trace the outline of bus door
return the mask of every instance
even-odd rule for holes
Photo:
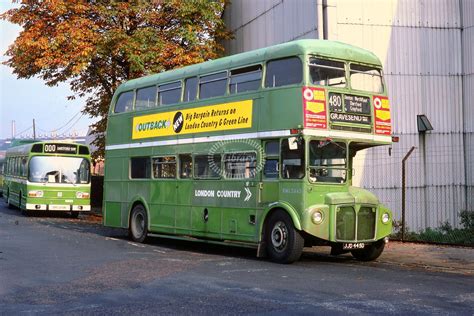
[[[303,137],[290,137],[282,140],[280,144],[280,168],[279,195],[279,200],[284,201],[296,208],[302,209],[303,205],[303,195],[305,171],[305,143]]]

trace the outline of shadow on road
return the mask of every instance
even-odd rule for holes
[[[134,244],[128,237],[128,229],[106,227],[102,225],[102,216],[94,213],[81,213],[78,218],[70,218],[69,213],[53,212],[33,212],[27,216],[23,215],[17,208],[11,209],[4,208],[3,212],[15,218],[22,219],[34,224],[47,226],[53,228],[100,236],[100,237],[111,238]],[[256,249],[227,245],[221,245],[199,240],[200,241],[179,240],[170,238],[156,237],[148,237],[145,247],[149,247],[160,248],[165,251],[170,250],[205,255],[214,255],[236,258],[243,258],[253,260],[265,260],[265,258],[256,258]],[[352,263],[356,262],[350,255],[336,257],[324,252],[315,252],[315,248],[305,248],[302,256],[300,260],[301,263],[318,262],[335,263]]]

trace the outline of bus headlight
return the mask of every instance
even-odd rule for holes
[[[85,192],[76,192],[76,198],[89,198],[89,193]]]
[[[317,210],[315,211],[314,211],[311,217],[313,223],[316,224],[320,224],[323,220],[323,215],[321,211]]]
[[[388,223],[390,219],[390,215],[388,213],[384,213],[382,216],[382,223],[384,223],[384,224]]]
[[[36,197],[40,198],[43,197],[44,194],[42,190],[30,190],[28,193],[28,197]]]

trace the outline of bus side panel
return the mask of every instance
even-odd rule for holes
[[[122,203],[118,202],[105,201],[104,206],[104,224],[105,226],[116,227],[122,227],[121,222],[121,204]]]
[[[261,102],[259,118],[259,130],[283,130],[292,128],[296,128],[301,125],[303,114],[301,90],[301,87],[290,88],[282,88],[266,92],[266,102]],[[282,118],[280,119],[268,119],[269,117],[276,118]]]
[[[172,179],[154,179],[150,185],[150,199],[146,201],[152,201],[150,204],[150,217],[151,215],[150,223],[153,231],[169,233],[175,233],[175,215],[177,199],[176,197],[177,193],[176,188],[176,180]]]
[[[193,180],[179,180],[177,187],[177,206],[176,210],[175,221],[176,233],[181,234],[190,234],[191,222],[192,198],[194,194],[193,185]]]

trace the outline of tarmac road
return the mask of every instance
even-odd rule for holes
[[[75,219],[54,215],[30,217],[23,217],[18,210],[7,209],[4,203],[0,201],[0,315],[25,314],[191,314],[410,314],[461,314],[474,315],[474,278],[471,270],[446,272],[442,269],[427,269],[429,262],[410,265],[397,263],[396,259],[409,252],[390,248],[377,262],[363,263],[354,260],[349,256],[332,257],[318,248],[306,251],[300,261],[290,265],[280,265],[256,258],[253,250],[153,238],[148,244],[136,244],[128,240],[124,230],[103,228],[98,217],[85,216]],[[458,253],[467,256],[467,265],[472,255],[472,249],[462,249]]]

